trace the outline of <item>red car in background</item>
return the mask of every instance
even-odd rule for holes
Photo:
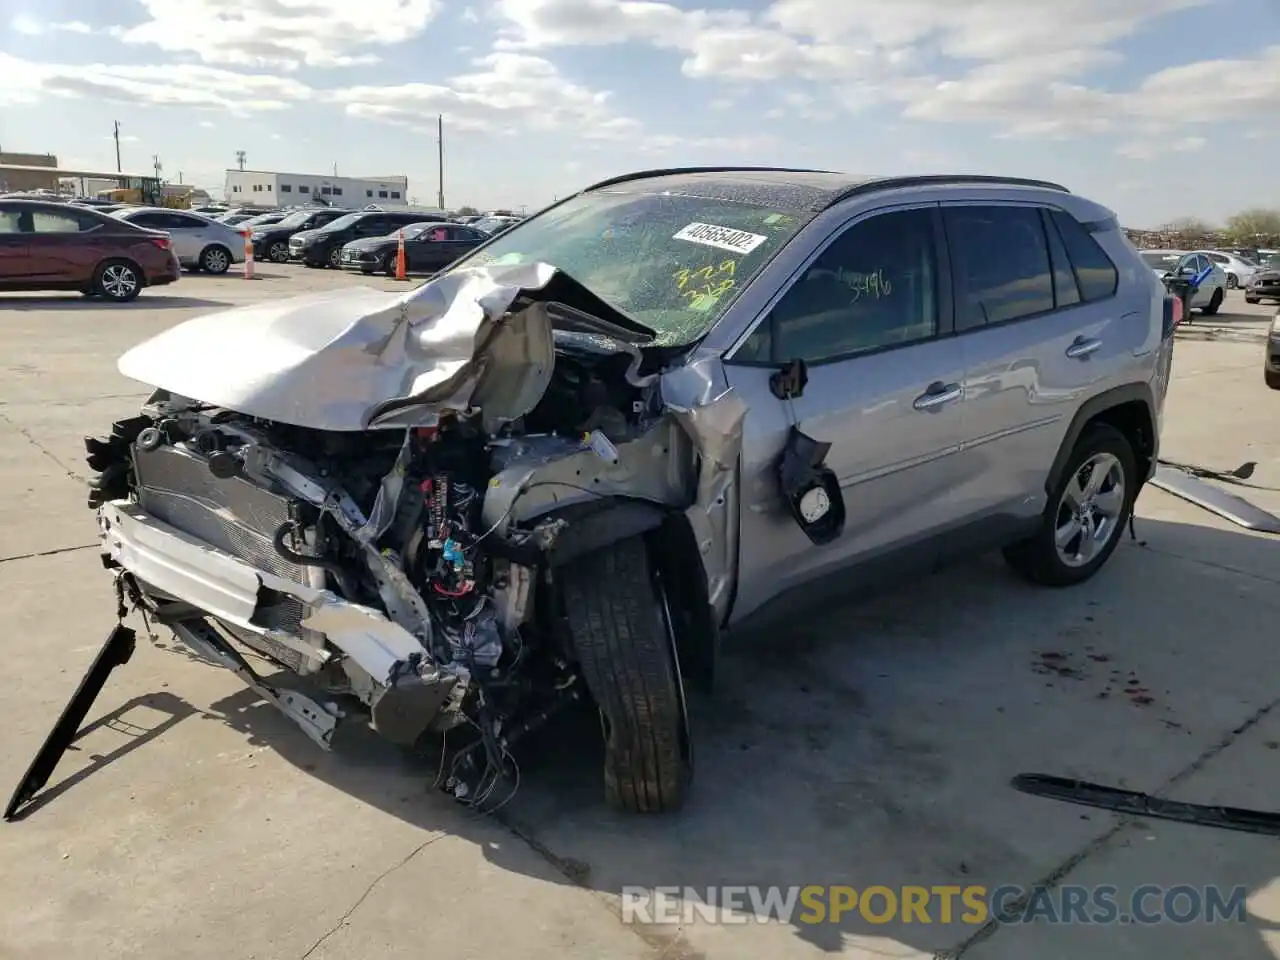
[[[144,287],[165,285],[176,281],[181,275],[179,262],[166,233],[139,227],[88,208],[47,201],[0,199],[0,291],[73,290],[120,303],[134,299]]]

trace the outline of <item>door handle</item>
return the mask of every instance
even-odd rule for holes
[[[1102,340],[1091,338],[1078,337],[1065,351],[1067,357],[1074,359],[1084,359],[1102,347]]]
[[[945,384],[939,382],[930,386],[928,391],[915,399],[913,405],[916,410],[923,411],[932,410],[961,399],[963,392],[962,387],[957,383]]]

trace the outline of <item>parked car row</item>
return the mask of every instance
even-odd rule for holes
[[[1187,306],[1200,309],[1204,315],[1210,316],[1217,313],[1225,299],[1227,289],[1230,285],[1227,273],[1208,251],[1142,250],[1139,255],[1158,277],[1201,277],[1201,281]]]

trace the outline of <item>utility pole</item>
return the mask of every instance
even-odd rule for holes
[[[123,172],[122,171],[120,144],[120,125],[118,120],[114,122],[114,136],[117,167],[117,173]]]
[[[245,170],[246,158],[246,152],[243,150],[238,150],[235,154],[236,161],[239,169],[241,171]]]
[[[153,155],[153,167],[157,181],[161,178],[162,166],[160,158],[158,154]]]
[[[441,211],[445,209],[444,181],[444,160],[443,137],[443,119],[442,114],[438,115],[437,133],[438,155],[438,207]]]

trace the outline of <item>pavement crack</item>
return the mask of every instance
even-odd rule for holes
[[[15,561],[43,557],[84,550],[100,546],[100,541],[91,543],[32,552],[24,554],[0,557],[0,564]]]
[[[1262,706],[1204,750],[1189,764],[1172,775],[1151,792],[1151,796],[1159,796],[1197,773],[1280,706],[1280,697]],[[1029,891],[1054,887],[1083,862],[1108,845],[1112,839],[1129,827],[1137,817],[1117,815],[1118,819],[1108,830],[1090,842],[1043,877],[1030,885]],[[992,937],[1007,924],[1006,920],[992,918],[955,946],[935,952],[933,960],[958,960],[974,946]],[[1009,905],[1005,917],[1016,920],[1029,903],[1032,893],[1027,892]]]
[[[342,929],[348,922],[352,916],[367,899],[381,882],[397,871],[405,866],[427,847],[448,834],[441,832],[426,840],[413,849],[410,853],[375,877],[351,906],[339,918],[336,923],[319,938],[301,955],[300,960],[306,960],[329,939]]]
[[[31,444],[42,454],[51,461],[70,478],[80,483],[86,483],[86,478],[82,475],[77,473],[71,469],[56,455],[32,435],[32,433],[2,412],[0,412],[0,421],[2,421],[19,434]]]

